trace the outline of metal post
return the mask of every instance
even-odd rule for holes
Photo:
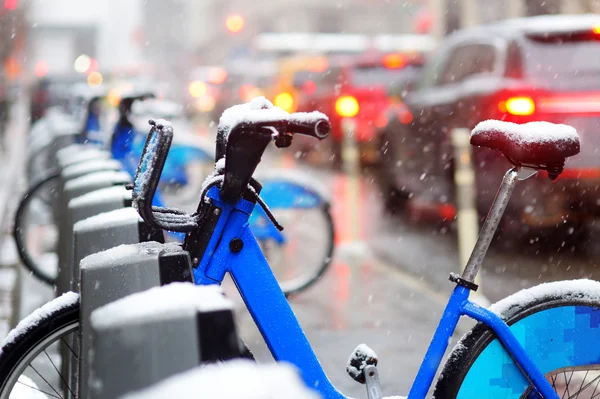
[[[462,277],[465,281],[473,282],[481,267],[483,260],[510,199],[519,178],[517,169],[513,168],[506,173],[496,197],[485,220],[474,249],[463,272]]]
[[[455,186],[457,211],[456,211],[458,239],[458,252],[461,272],[466,265],[468,260],[477,240],[479,228],[478,217],[478,213],[476,207],[476,202],[475,173],[473,168],[472,155],[472,148],[470,144],[470,133],[469,129],[460,128],[452,130],[451,135],[454,157],[454,182]]]
[[[342,130],[343,134],[342,147],[342,154],[343,170],[345,174],[344,178],[347,183],[345,193],[347,204],[347,214],[345,215],[348,219],[348,227],[350,228],[349,241],[357,241],[359,236],[359,230],[360,226],[359,219],[360,170],[360,151],[355,132],[356,122],[349,118],[342,119]]]
[[[431,14],[431,33],[438,42],[440,42],[443,40],[446,33],[447,21],[446,22],[447,7],[448,5],[446,0],[427,0],[428,4],[428,9]]]
[[[461,21],[460,28],[466,28],[476,26],[480,24],[480,7],[479,0],[460,0]]]
[[[91,316],[90,322],[92,329],[92,349],[90,377],[88,384],[90,388],[90,398],[99,399],[116,398],[126,393],[142,389],[181,372],[192,369],[202,363],[231,359],[241,354],[239,341],[235,327],[232,302],[224,297],[219,286],[198,286],[188,283],[174,283],[125,297],[95,310]]]
[[[507,14],[507,18],[520,18],[524,16],[525,14],[525,8],[524,1],[526,0],[507,0],[506,9]]]

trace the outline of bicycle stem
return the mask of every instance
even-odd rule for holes
[[[461,277],[464,280],[470,283],[474,283],[475,278],[481,267],[486,254],[511,197],[519,177],[519,172],[520,168],[514,167],[507,171],[503,178],[502,182],[482,227],[476,243]]]

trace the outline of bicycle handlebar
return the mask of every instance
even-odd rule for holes
[[[133,204],[142,218],[153,227],[171,231],[186,232],[192,231],[197,225],[195,217],[177,209],[152,207],[152,204],[170,147],[173,137],[173,128],[168,122],[161,120],[149,120],[151,128],[146,141],[135,176],[133,184],[132,196]]]
[[[237,202],[246,188],[269,142],[274,139],[277,147],[282,148],[289,147],[294,133],[301,134],[321,139],[327,138],[330,130],[330,124],[326,117],[314,114],[296,113],[285,119],[253,122],[243,121],[231,127],[226,138],[226,142],[217,143],[217,160],[226,157],[224,182],[220,190],[220,195],[223,200],[229,202]],[[226,132],[220,131],[222,141]]]
[[[253,174],[269,142],[273,139],[278,147],[283,148],[290,145],[294,133],[323,139],[328,136],[330,129],[329,120],[321,113],[296,113],[280,119],[264,118],[268,120],[241,120],[226,130],[220,126],[218,130],[217,141],[216,160],[226,157],[223,181],[220,191],[221,199],[228,202],[237,202],[242,196],[251,180]],[[154,227],[170,231],[190,232],[197,228],[199,220],[197,214],[190,215],[176,209],[152,207],[152,203],[173,137],[173,129],[168,121],[158,120],[149,120],[151,126],[134,179],[132,197],[134,205],[144,220]]]

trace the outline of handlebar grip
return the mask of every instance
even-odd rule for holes
[[[326,117],[319,117],[313,118],[307,117],[308,113],[293,113],[288,123],[287,129],[289,132],[301,134],[321,139],[326,138],[329,134],[332,126]]]

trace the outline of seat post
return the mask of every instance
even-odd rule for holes
[[[473,284],[476,276],[480,269],[486,254],[502,217],[519,178],[519,169],[515,167],[506,172],[499,189],[481,229],[476,243],[465,268],[461,277],[463,280]]]

